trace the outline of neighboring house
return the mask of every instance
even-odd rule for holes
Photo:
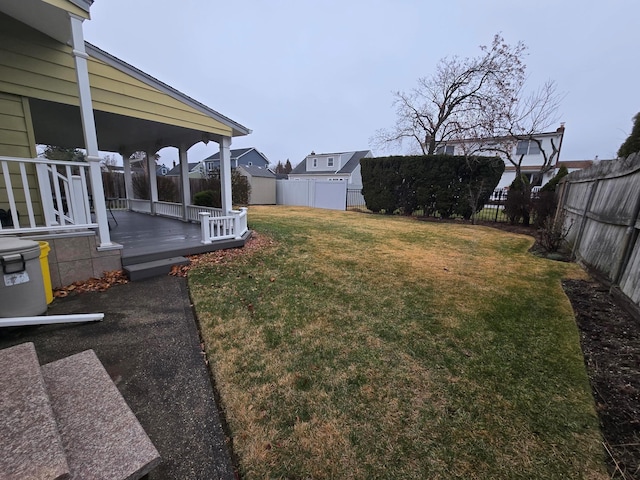
[[[303,180],[310,179],[330,181],[342,181],[347,182],[349,188],[362,188],[362,180],[360,162],[361,158],[369,158],[373,156],[370,150],[358,151],[334,153],[328,153],[316,154],[314,151],[298,164],[289,174],[289,180]]]
[[[242,165],[245,166],[256,166],[268,169],[269,161],[265,155],[252,146],[248,148],[236,149],[230,150],[230,156],[231,168],[234,169]],[[200,171],[205,175],[220,169],[220,153],[218,152],[201,161]]]
[[[461,140],[450,140],[436,147],[435,154],[461,155],[472,152],[478,155],[493,156],[501,156],[505,163],[505,171],[497,187],[502,188],[510,186],[516,176],[516,167],[498,150],[502,149],[511,149],[511,158],[517,163],[522,157],[521,168],[521,173],[531,181],[534,175],[538,173],[545,162],[543,151],[549,157],[556,152],[551,162],[551,167],[537,182],[537,186],[546,184],[558,171],[560,154],[565,128],[562,124],[556,131],[537,134],[534,137],[541,142],[540,146],[535,140],[521,140],[517,141],[512,139],[505,140],[497,139],[480,143],[477,139]]]
[[[84,41],[83,22],[88,20],[92,0],[1,0],[0,5],[0,208],[11,213],[13,226],[0,226],[0,235],[44,235],[52,246],[49,258],[53,287],[101,275],[103,271],[121,268],[121,246],[111,241],[100,162],[100,152],[118,152],[123,158],[128,207],[154,215],[160,214],[191,221],[190,192],[187,177],[188,148],[198,143],[212,141],[219,144],[222,155],[221,208],[219,214],[225,217],[246,218],[234,210],[232,204],[229,154],[232,138],[249,134],[251,130],[106,52]],[[154,155],[161,149],[169,146],[177,147],[182,173],[181,203],[169,206],[158,200]],[[131,155],[135,152],[146,152],[149,169],[149,200],[136,199],[133,194]],[[84,149],[86,156],[83,162],[58,162],[36,157],[38,144]],[[56,251],[73,252],[70,259],[55,255]]]
[[[250,165],[239,165],[236,171],[246,178],[250,187],[249,205],[276,205],[276,176],[272,171],[265,167]]]
[[[566,166],[568,173],[588,168],[592,166],[595,162],[599,161],[596,156],[596,160],[584,160],[564,161],[559,161],[557,167]]]
[[[201,162],[188,162],[188,174],[189,178],[203,178],[201,167]],[[173,177],[179,177],[181,174],[181,165],[176,165],[166,173],[166,176]]]

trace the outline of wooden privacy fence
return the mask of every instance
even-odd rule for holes
[[[560,201],[558,212],[564,214],[565,228],[571,227],[567,239],[572,249],[573,256],[582,264],[615,287],[636,306],[640,306],[640,244],[638,237],[640,226],[640,154],[635,154],[627,158],[614,161],[603,161],[588,169],[571,173],[561,182],[559,195]]]

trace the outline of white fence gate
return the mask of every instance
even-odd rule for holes
[[[347,182],[333,181],[301,180],[276,180],[276,201],[278,205],[302,206],[338,210],[346,210]]]

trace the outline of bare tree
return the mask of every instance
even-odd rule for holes
[[[483,119],[478,122],[479,128],[475,129],[476,137],[482,139],[477,146],[479,152],[494,152],[515,167],[516,178],[521,178],[522,163],[528,150],[524,149],[518,150],[517,146],[521,142],[528,142],[534,145],[536,150],[542,155],[543,161],[537,172],[534,176],[541,179],[543,175],[553,169],[560,151],[560,144],[550,137],[550,145],[545,145],[540,134],[546,131],[558,122],[558,110],[565,95],[558,92],[557,86],[554,81],[548,80],[543,86],[528,95],[523,95],[524,83],[516,92],[513,103],[502,105],[503,111],[483,112]]]
[[[118,162],[117,158],[113,155],[105,155],[102,159],[100,163],[102,171],[110,171],[114,169],[118,164]]]
[[[393,93],[396,110],[396,124],[390,129],[379,129],[370,141],[373,145],[379,147],[387,147],[409,141],[412,151],[419,151],[423,154],[434,154],[437,145],[455,136],[462,136],[474,126],[469,120],[481,118],[480,111],[485,110],[500,112],[510,109],[510,105],[524,82],[526,67],[522,60],[527,47],[520,41],[515,45],[506,44],[501,35],[496,34],[490,47],[481,46],[482,54],[472,58],[463,58],[453,57],[440,60],[433,75],[418,79],[418,86],[408,93],[399,91]]]

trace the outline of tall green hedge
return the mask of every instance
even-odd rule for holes
[[[441,155],[429,156],[396,156],[361,159],[361,168],[363,183],[363,193],[368,209],[374,212],[383,211],[388,214],[396,212],[410,214],[419,209],[424,210],[425,215],[433,215],[445,218],[457,215],[467,218],[486,203],[499,181],[505,168],[504,161],[495,157],[472,157]]]

